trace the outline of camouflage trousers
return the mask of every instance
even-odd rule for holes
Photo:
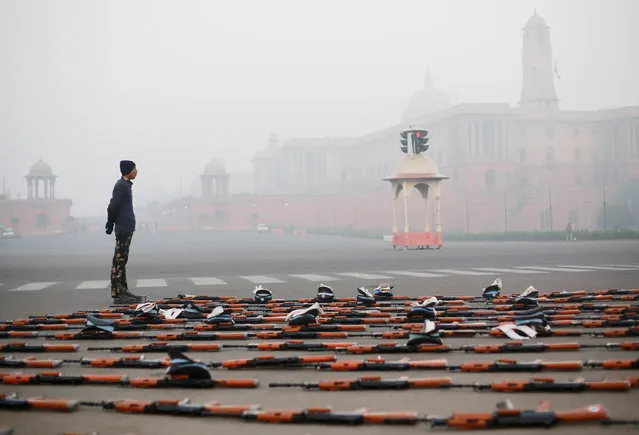
[[[126,265],[128,261],[130,244],[131,244],[133,233],[129,234],[116,234],[116,239],[115,250],[113,258],[111,273],[111,296],[114,298],[118,296],[121,292],[128,289],[128,285],[126,275]]]

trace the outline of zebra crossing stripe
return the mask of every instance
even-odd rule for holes
[[[306,280],[313,282],[323,282],[336,281],[340,279],[338,278],[324,275],[314,274],[294,274],[289,276],[293,277],[298,278]]]
[[[17,291],[37,291],[42,290],[56,284],[55,282],[32,282],[34,283],[29,283],[10,290],[8,290],[12,292]]]
[[[137,288],[154,287],[167,287],[168,285],[165,279],[138,279],[137,284]]]
[[[629,271],[638,270],[639,268],[639,267],[628,267],[606,266],[585,266],[567,265],[563,265],[559,267],[561,267],[583,269],[589,270],[590,269],[598,270],[617,271]]]
[[[591,271],[593,270],[583,269],[575,269],[560,267],[555,267],[535,266],[524,266],[520,267],[517,267],[517,269],[528,269],[549,271],[564,272],[586,272]]]
[[[260,284],[279,283],[283,283],[284,281],[278,279],[270,276],[258,275],[254,275],[250,276],[241,276],[240,278],[247,280],[255,284]]]
[[[528,274],[534,274],[547,273],[546,271],[532,270],[524,270],[505,268],[472,268],[475,270],[488,272],[501,273],[505,273]]]
[[[639,265],[635,264],[632,265],[628,264],[604,264],[603,266],[623,267],[635,268],[639,268]]]
[[[468,270],[450,269],[434,269],[433,272],[440,272],[445,274],[456,275],[464,275],[475,276],[488,275],[492,275],[493,273]]]
[[[414,277],[421,278],[428,278],[443,277],[448,275],[421,272],[405,271],[385,271],[384,273],[392,274],[397,275]]]
[[[104,289],[108,287],[110,283],[109,281],[105,280],[99,280],[97,281],[85,281],[79,284],[75,289],[79,290],[90,289]]]
[[[197,286],[201,286],[222,285],[227,285],[229,284],[225,281],[221,279],[214,277],[195,277],[189,279]]]
[[[367,279],[376,280],[389,279],[393,278],[391,276],[375,274],[361,273],[338,273],[338,275],[352,277],[360,279]]]

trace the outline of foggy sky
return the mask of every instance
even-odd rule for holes
[[[303,1],[296,0],[172,1],[53,1],[0,0],[0,171],[13,195],[27,195],[24,177],[32,163],[41,157],[59,174],[57,194],[74,199],[73,215],[103,215],[122,158],[136,160],[140,172],[135,189],[137,204],[177,190],[181,176],[184,190],[214,156],[224,162],[229,171],[250,171],[253,152],[266,146],[269,133],[276,132],[282,138],[362,135],[398,123],[404,106],[421,84],[428,64],[437,87],[446,92],[452,102],[518,102],[521,82],[521,29],[535,7],[551,28],[551,40],[561,79],[556,84],[562,109],[596,109],[639,104],[639,27],[639,2],[632,0],[533,0]]]

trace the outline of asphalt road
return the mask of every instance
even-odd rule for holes
[[[307,297],[313,295],[320,278],[331,278],[330,284],[340,296],[352,296],[358,285],[376,286],[381,280],[394,283],[396,293],[413,296],[436,294],[477,294],[498,275],[504,280],[505,293],[519,292],[531,284],[541,290],[621,288],[639,287],[639,244],[635,242],[445,243],[443,251],[392,251],[384,241],[321,236],[286,236],[247,234],[218,234],[140,233],[134,238],[129,266],[129,283],[142,286],[135,290],[155,298],[174,295],[179,291],[201,294],[228,294],[248,296],[260,280],[279,297]],[[362,375],[380,375],[386,378],[440,376],[450,376],[457,381],[489,381],[508,378],[532,378],[536,374],[447,374],[442,372],[336,373],[307,370],[282,370],[274,371],[215,371],[214,376],[222,378],[259,378],[262,386],[255,390],[149,390],[108,386],[0,386],[0,392],[16,392],[25,397],[40,395],[91,400],[131,398],[149,400],[190,398],[195,404],[217,400],[225,404],[260,404],[267,408],[323,407],[330,404],[334,410],[353,410],[364,406],[372,410],[415,410],[427,414],[448,415],[455,411],[490,411],[496,402],[506,398],[523,407],[533,408],[543,399],[552,399],[553,407],[564,409],[602,402],[614,416],[635,417],[639,395],[637,390],[628,393],[518,394],[477,393],[466,390],[412,390],[392,392],[310,392],[267,388],[270,381],[352,378]],[[107,288],[77,288],[85,283],[108,280],[113,238],[100,235],[0,240],[0,319],[11,319],[37,314],[64,312],[110,305]],[[73,414],[0,412],[0,426],[13,426],[19,434],[57,434],[66,431],[86,433],[96,429],[101,435],[132,433],[138,434],[215,433],[313,434],[336,433],[352,434],[423,433],[424,427],[377,427],[343,428],[252,424],[238,421],[115,414],[91,408]],[[639,352],[592,351],[516,355],[517,360],[576,360],[639,357]],[[161,375],[162,371],[82,368],[68,364],[60,369],[64,374],[115,373],[142,376]],[[639,371],[610,372],[586,371],[579,373],[548,373],[559,380],[580,376],[592,380],[639,375]],[[218,353],[191,353],[194,358],[211,361],[257,356],[257,352],[229,350]],[[637,429],[591,428],[556,428],[558,434],[636,433]],[[510,356],[502,355],[443,354],[450,363],[473,360],[486,361]],[[495,338],[471,339],[447,339],[451,345],[504,342]],[[87,342],[79,342],[82,350],[71,358],[108,356],[105,352],[86,352]],[[386,359],[439,359],[441,355],[399,355],[389,355]],[[547,339],[543,342],[602,342],[596,338]],[[69,354],[42,354],[38,357],[69,358]],[[117,339],[107,344],[117,346],[126,342]],[[161,358],[162,354],[147,354],[147,359]],[[199,286],[192,278],[208,278]],[[278,357],[296,353],[277,352]],[[502,431],[510,435],[521,431]],[[348,341],[367,342],[360,338]]]

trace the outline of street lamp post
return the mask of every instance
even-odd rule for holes
[[[604,182],[603,189],[603,220],[604,232],[608,231],[607,230],[607,210],[606,191],[606,185]]]
[[[552,195],[552,191],[550,187],[549,188],[549,228],[551,233],[553,230],[553,214]]]
[[[505,188],[504,193],[504,233],[507,233],[508,231],[508,217],[507,198],[507,191]]]

